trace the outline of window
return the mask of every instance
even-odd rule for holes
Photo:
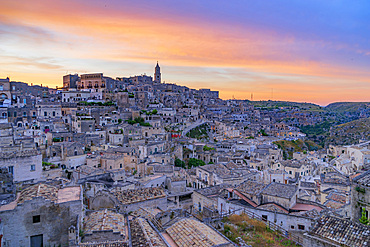
[[[27,113],[25,112],[23,112],[23,116],[26,117],[27,115]]]
[[[26,99],[23,99],[23,103],[26,104]]]
[[[32,115],[35,116],[36,116],[36,112],[33,112]]]
[[[54,112],[53,110],[52,115],[55,116],[55,111]]]
[[[292,174],[292,171],[289,171],[289,174]]]
[[[267,221],[268,220],[268,216],[266,215],[262,215],[262,219],[263,221]]]
[[[110,169],[112,169],[112,166],[110,166]]]
[[[45,110],[44,112],[44,116],[47,116],[47,112]]]
[[[295,229],[294,225],[291,225],[291,229]]]
[[[3,91],[3,85],[0,85],[0,91]]]
[[[33,223],[39,223],[40,221],[40,215],[37,215],[33,216]]]
[[[31,165],[30,171],[35,171],[35,165]]]
[[[305,226],[303,225],[299,225],[298,223],[298,229],[301,230],[305,230]]]
[[[120,168],[122,168],[122,164],[120,164]]]
[[[9,166],[8,169],[9,173],[13,174],[14,176],[14,166]]]
[[[17,112],[14,112],[13,115],[15,117],[17,117]]]

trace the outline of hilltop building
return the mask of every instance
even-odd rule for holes
[[[158,63],[158,62],[157,60],[157,64],[155,68],[154,79],[155,77],[154,82],[159,83],[161,83],[161,76],[160,67]]]

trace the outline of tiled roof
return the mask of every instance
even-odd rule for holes
[[[294,196],[298,188],[298,187],[294,185],[290,185],[286,184],[278,183],[273,182],[266,186],[265,189],[262,190],[261,194],[263,194],[273,196],[290,199],[291,198]]]
[[[320,216],[320,212],[319,211],[315,209],[312,209],[308,211],[294,212],[290,213],[291,215],[295,215],[311,218],[311,219],[315,219],[319,217]]]
[[[288,211],[280,206],[279,206],[274,203],[267,203],[269,204],[264,204],[257,207],[259,209],[261,209],[273,212],[284,213],[286,214],[290,212]]]
[[[256,195],[260,193],[263,189],[265,186],[264,184],[260,183],[257,182],[252,180],[248,180],[240,184],[236,189],[242,193],[248,193],[246,194]]]
[[[114,233],[120,233],[123,237],[124,238],[125,237],[126,229],[124,216],[120,214],[112,212],[106,209],[105,210],[97,211],[90,214],[85,221],[85,231],[87,234],[91,234],[95,231],[100,231],[113,230]]]
[[[148,241],[151,245],[149,246],[158,247],[165,247],[167,246],[160,236],[146,220],[142,218],[138,218],[137,220],[142,229],[145,236]]]
[[[122,204],[130,204],[153,199],[165,197],[166,195],[163,189],[159,188],[155,187],[157,188],[143,188],[130,190],[122,191],[114,190],[114,194],[117,198]]]
[[[0,152],[0,159],[11,159],[19,157],[26,157],[40,155],[41,153],[39,151],[35,150],[31,149],[33,150],[26,150],[10,152]]]
[[[301,181],[300,184],[301,187],[310,188],[315,188],[317,187],[315,182],[309,182]]]
[[[303,165],[306,164],[300,161],[294,160],[282,160],[284,161],[280,161],[281,164],[286,167],[299,168]]]
[[[356,183],[366,186],[370,187],[370,170],[368,171],[367,171],[358,176],[357,176],[352,180]]]
[[[345,204],[347,200],[346,198],[347,198],[345,194],[343,193],[335,192],[331,192],[327,197],[328,200],[332,200],[337,202]]]
[[[362,224],[339,218],[331,216],[322,216],[314,226],[309,234],[321,238],[328,240],[335,243],[339,245],[348,246],[354,246],[361,247],[370,246],[370,227],[366,226]]]
[[[81,243],[77,245],[80,247],[129,247],[129,243],[126,241],[105,241],[107,242],[91,243]]]
[[[222,184],[214,186],[213,186],[200,189],[194,191],[204,196],[210,196],[217,195],[225,188],[230,187],[230,185]]]
[[[130,220],[130,228],[131,232],[132,246],[150,247],[150,244],[148,240],[145,236],[144,232],[137,218],[133,220]]]
[[[329,208],[336,209],[338,209],[344,206],[346,204],[342,203],[332,200],[328,200],[323,204]]]
[[[54,202],[57,202],[58,196],[57,197],[58,192],[58,188],[53,186],[41,183],[40,184],[36,184],[29,187],[20,192],[18,203],[19,204],[23,203],[24,201],[31,200],[36,197],[43,197],[50,200]]]
[[[183,247],[197,246],[198,247],[209,247],[222,244],[227,244],[230,242],[214,230],[205,224],[193,219],[186,218],[177,222],[166,230],[167,232],[177,245]]]

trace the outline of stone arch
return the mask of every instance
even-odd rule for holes
[[[113,196],[110,193],[98,192],[96,196],[90,199],[89,208],[89,209],[94,210],[96,210],[110,208],[114,209],[116,207],[117,203]]]
[[[3,100],[8,99],[8,98],[7,94],[3,93],[1,93],[0,96],[0,100]]]

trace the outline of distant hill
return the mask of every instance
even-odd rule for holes
[[[312,103],[308,103],[283,101],[275,101],[270,100],[266,101],[250,101],[251,104],[256,107],[270,109],[287,108],[304,110],[315,111],[324,109],[320,106]]]
[[[365,111],[370,109],[370,102],[336,102],[328,105],[324,108],[325,110],[329,111],[341,113],[349,112],[353,113],[354,112]]]
[[[346,145],[355,144],[359,142],[359,140],[370,140],[370,118],[362,118],[353,121],[338,125],[332,127],[329,132],[325,140],[325,146],[330,144],[341,145]]]

